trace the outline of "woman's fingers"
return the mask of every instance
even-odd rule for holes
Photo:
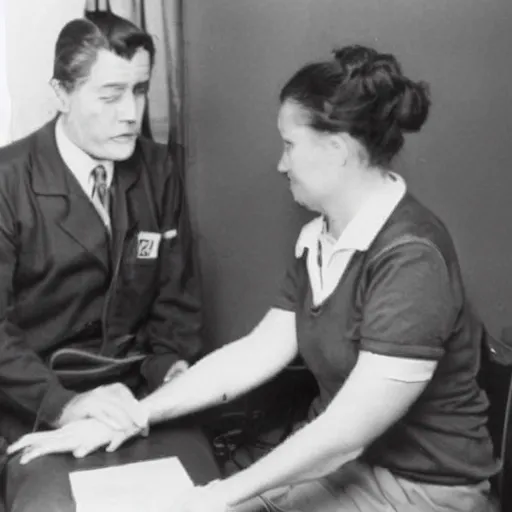
[[[89,416],[102,421],[111,428],[119,430],[129,430],[135,426],[139,428],[144,428],[147,424],[147,418],[142,407],[129,390],[129,389],[119,383],[96,389],[94,399],[89,402]]]
[[[103,399],[92,404],[88,412],[88,416],[97,420],[103,423],[110,428],[120,431],[133,427],[134,423],[130,415],[117,403],[108,399]]]
[[[147,414],[144,409],[127,386],[120,383],[116,383],[104,388],[114,395],[116,403],[118,403],[121,397],[126,414],[128,413],[134,424],[141,428],[145,428],[148,423],[148,419]]]

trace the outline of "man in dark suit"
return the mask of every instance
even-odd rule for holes
[[[24,139],[0,149],[0,436],[10,444],[31,430],[61,427],[89,417],[112,429],[125,429],[147,422],[137,398],[155,388],[200,356],[200,305],[196,271],[183,246],[183,189],[177,170],[171,167],[166,148],[139,136],[155,52],[151,37],[128,21],[108,13],[91,20],[74,20],[65,26],[57,39],[52,84],[59,102],[60,116]],[[32,510],[29,505],[19,506],[18,480],[28,478],[30,464],[20,476],[19,455],[7,462],[4,477],[7,505],[14,510]],[[33,510],[58,510],[39,500]]]

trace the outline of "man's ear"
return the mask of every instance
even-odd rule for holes
[[[62,113],[68,113],[70,108],[70,94],[58,79],[53,78],[50,80],[50,84],[54,92],[58,102],[57,106],[58,110]]]

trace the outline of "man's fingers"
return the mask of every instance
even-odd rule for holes
[[[29,448],[31,449],[26,449],[23,453],[21,458],[20,459],[20,465],[24,465],[28,463],[34,459],[39,457],[40,455],[35,448]]]
[[[30,434],[25,436],[9,447],[9,453],[13,453],[16,451],[23,450],[19,461],[24,464],[44,455],[55,453],[71,452],[77,457],[84,457],[101,446],[109,444],[109,443],[116,431],[106,427],[104,423],[94,420],[89,419],[87,420],[82,420],[71,423],[57,430]],[[125,432],[119,434],[123,437]]]
[[[59,453],[51,449],[47,446],[37,446],[35,447],[30,447],[25,450],[22,455],[20,459],[20,464],[24,465],[35,459],[47,454],[52,453]]]
[[[61,453],[69,451],[73,448],[72,440],[66,437],[58,437],[45,439],[26,448],[21,457],[20,462],[22,464],[26,464],[32,460],[41,456],[53,453]]]
[[[73,455],[77,458],[82,458],[86,456],[100,448],[103,445],[107,443],[101,442],[98,443],[95,443],[78,447],[73,451]]]
[[[42,445],[53,442],[62,442],[65,438],[65,433],[56,431],[46,431],[35,433],[27,434],[12,444],[7,448],[7,454],[12,454],[24,449],[30,448],[36,446]]]
[[[120,433],[116,434],[115,434],[113,438],[109,444],[106,449],[107,452],[113,452],[117,450],[129,437],[124,435]]]
[[[12,454],[33,444],[42,434],[37,433],[35,434],[28,434],[22,437],[12,444],[7,448],[7,454]]]

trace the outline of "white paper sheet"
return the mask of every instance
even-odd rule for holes
[[[70,473],[71,488],[77,507],[77,512],[163,512],[171,510],[173,499],[185,491],[193,487],[193,483],[186,471],[177,457],[166,458],[98,469],[79,471]]]

